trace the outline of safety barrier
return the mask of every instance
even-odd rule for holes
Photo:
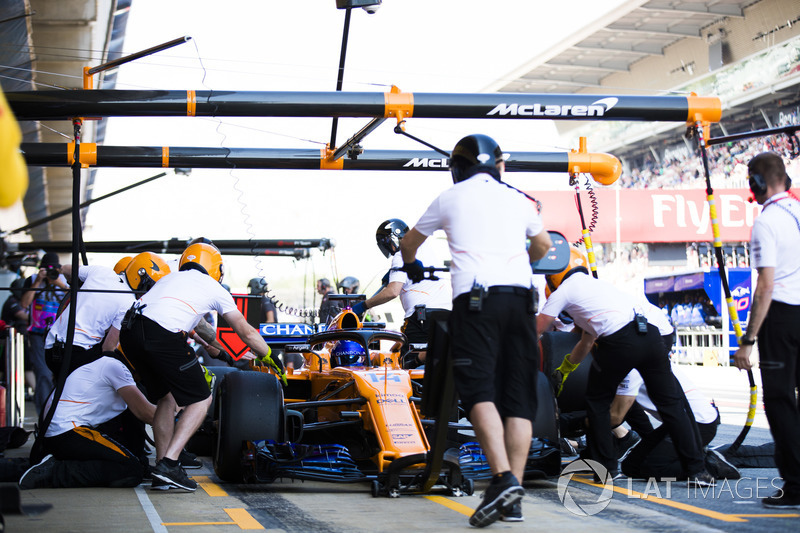
[[[6,419],[1,421],[5,426],[22,427],[24,422],[25,412],[24,354],[24,336],[12,328],[8,332],[5,349],[5,372],[7,385],[6,398]]]
[[[673,351],[673,360],[680,364],[689,364],[709,366],[729,366],[728,347],[727,336],[723,334],[722,329],[712,328],[677,328],[677,339]]]

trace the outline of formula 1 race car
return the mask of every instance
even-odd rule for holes
[[[229,371],[220,374],[213,406],[214,433],[213,459],[216,476],[227,482],[270,482],[282,478],[345,482],[371,482],[373,496],[397,497],[402,493],[419,493],[439,489],[456,496],[473,493],[473,480],[490,478],[487,462],[465,423],[454,402],[439,412],[446,414],[433,419],[422,414],[423,395],[429,395],[426,369],[403,369],[401,351],[406,341],[404,334],[384,329],[382,324],[364,323],[347,306],[326,330],[302,336],[312,326],[296,324],[297,335],[283,339],[283,359],[287,369],[287,383],[285,387],[267,367],[252,366],[255,371]],[[539,408],[526,478],[557,475],[561,465],[554,397],[546,378],[540,373]],[[365,296],[335,295],[331,298],[349,299],[346,305]],[[281,344],[278,338],[266,336],[273,348]],[[428,396],[428,405],[441,404]]]

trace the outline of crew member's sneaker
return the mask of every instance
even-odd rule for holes
[[[152,477],[150,486],[151,490],[167,491],[171,488],[171,484],[156,477]]]
[[[39,463],[26,470],[19,480],[19,487],[24,490],[40,488],[53,488],[53,480],[52,482],[54,466],[56,460],[51,453],[42,459]]]
[[[715,481],[714,477],[705,470],[703,470],[693,475],[690,475],[688,481],[688,486],[703,487],[711,487],[715,486]]]
[[[638,444],[641,440],[641,437],[635,431],[631,430],[621,438],[615,438],[614,441],[616,453],[618,460],[621,461],[625,458],[632,448]]]
[[[719,479],[723,479],[736,480],[741,478],[741,475],[738,469],[725,458],[723,454],[713,449],[710,449],[706,452],[705,459],[706,470],[713,475],[714,478]]]
[[[782,489],[775,492],[773,495],[762,500],[762,505],[767,508],[784,509],[795,509],[800,508],[800,492],[787,491]]]
[[[524,494],[524,490],[520,485],[514,475],[507,473],[498,479],[495,477],[484,493],[482,501],[470,518],[468,523],[475,527],[485,527],[495,522],[501,517],[504,510],[509,509],[515,504],[520,501]]]
[[[521,504],[521,500],[502,512],[501,521],[508,522],[522,522],[525,520],[522,513]]]
[[[186,451],[187,450],[183,450],[180,454],[178,460],[181,465],[184,469],[198,469],[202,467],[203,463],[198,459],[196,455]]]
[[[171,487],[179,488],[183,490],[191,492],[195,491],[197,487],[197,483],[190,479],[179,463],[176,467],[170,467],[161,459],[152,470],[152,476],[165,482]]]

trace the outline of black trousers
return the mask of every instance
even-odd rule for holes
[[[534,316],[532,312],[530,291],[514,287],[490,287],[480,311],[469,311],[469,294],[462,294],[455,298],[449,321],[453,359],[453,372],[456,388],[464,408],[468,414],[476,403],[493,402],[502,418],[514,417],[523,418],[534,421],[537,409],[537,394],[536,390],[539,367],[539,355]]]
[[[70,365],[67,376],[76,369],[83,365],[88,364],[98,359],[102,356],[102,343],[99,343],[88,349],[77,345],[73,345],[70,358]],[[45,350],[45,362],[53,373],[55,379],[58,379],[63,361],[66,346],[61,343],[57,343],[52,347]]]
[[[600,338],[588,379],[586,398],[589,429],[587,440],[591,456],[609,470],[617,471],[617,463],[612,435],[610,431],[610,406],[620,382],[634,368],[638,370],[657,409],[660,417],[675,444],[682,467],[691,475],[704,469],[703,453],[698,441],[696,424],[678,380],[674,377],[659,331],[655,326],[648,324],[647,334],[637,334],[635,322],[631,322],[613,334]]]
[[[672,441],[668,436],[667,428],[661,425],[643,438],[630,452],[621,465],[623,474],[632,478],[653,478],[660,480],[665,478],[684,479],[689,476],[689,472],[684,471],[679,457]],[[697,423],[702,447],[706,446],[715,438],[720,420],[718,415],[716,420],[710,423]]]
[[[765,320],[758,334],[758,340],[765,412],[775,444],[775,461],[784,483],[784,490],[800,491],[800,412],[796,390],[800,383],[800,307],[773,301],[770,306]]]
[[[52,453],[56,459],[53,470],[52,485],[56,488],[98,487],[133,487],[141,483],[143,475],[143,465],[137,456],[110,436],[95,429],[84,427],[78,427],[59,435],[45,438],[44,445],[47,453]]]
[[[405,319],[403,324],[400,330],[405,334],[409,344],[426,344],[429,339],[429,330],[432,322],[430,319],[420,320],[415,311],[412,315]],[[433,308],[425,309],[425,313],[440,313],[447,310]]]

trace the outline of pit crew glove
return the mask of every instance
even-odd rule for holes
[[[404,263],[402,269],[407,275],[410,280],[414,283],[418,283],[424,280],[424,266],[419,259],[409,263]]]
[[[249,361],[242,359],[236,360],[229,354],[223,350],[220,350],[219,354],[216,357],[216,359],[223,361],[232,367],[236,368],[240,370],[247,370],[249,367]]]
[[[283,385],[287,385],[288,381],[284,367],[281,361],[277,357],[273,358],[272,355],[272,349],[268,346],[267,354],[256,359],[257,363],[263,364],[271,368],[276,373]]]
[[[551,383],[558,397],[561,393],[565,382],[570,373],[576,369],[579,365],[578,363],[571,363],[568,358],[570,354],[566,354],[562,363],[557,369],[555,369],[551,375]]]
[[[213,392],[216,379],[216,375],[210,372],[207,366],[201,365],[204,374],[205,380],[210,390]]]
[[[365,313],[367,309],[365,303],[366,302],[360,301],[362,302],[358,302],[352,306],[352,310],[356,315],[361,316]]]

